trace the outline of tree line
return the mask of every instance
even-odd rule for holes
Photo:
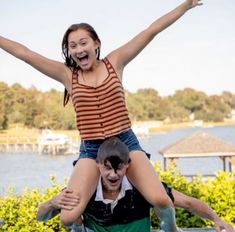
[[[235,110],[235,96],[232,92],[225,91],[218,95],[207,95],[203,92],[195,90],[191,88],[186,88],[182,90],[178,90],[172,95],[163,97],[158,94],[157,90],[150,88],[145,88],[133,93],[126,91],[126,102],[130,117],[132,121],[152,121],[154,120],[175,123],[187,122],[191,120],[202,120],[206,122],[221,122],[232,117],[232,110]],[[0,82],[0,130],[7,129],[10,124],[19,123],[28,127],[58,129],[66,129],[70,130],[76,128],[75,115],[71,101],[64,109],[63,102],[63,92],[53,89],[49,91],[45,92],[40,91],[34,87],[26,89],[17,83],[10,86],[3,82]]]

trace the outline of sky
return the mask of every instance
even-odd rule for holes
[[[220,94],[224,91],[235,92],[235,2],[231,0],[204,0],[202,6],[192,9],[176,22],[156,36],[152,42],[125,68],[123,79],[124,88],[129,91],[134,92],[141,88],[155,88],[161,96],[173,95],[176,90],[181,90],[185,88],[192,88],[198,91],[202,91],[209,95]],[[102,42],[101,57],[105,57],[108,53],[127,42],[138,33],[145,29],[155,20],[175,7],[183,1],[175,0],[121,0],[117,1],[103,0],[88,0],[84,1],[76,0],[23,0],[17,1],[10,0],[1,2],[0,29],[1,35],[21,43],[33,50],[49,58],[63,62],[61,51],[61,42],[65,31],[71,24],[85,22],[91,24],[97,32]],[[63,85],[47,77],[23,62],[17,59],[0,49],[0,80],[10,85],[18,83],[27,88],[34,86],[43,92],[53,88],[63,91]]]

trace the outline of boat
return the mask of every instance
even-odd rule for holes
[[[73,154],[77,153],[77,146],[74,146],[74,144],[71,138],[65,134],[61,133],[55,133],[50,130],[44,130],[42,134],[38,139],[38,148],[39,154],[50,154],[54,155],[63,154]]]
[[[142,139],[143,138],[148,138],[149,136],[149,127],[147,125],[143,124],[134,124],[132,127],[133,132],[135,133],[137,137]]]

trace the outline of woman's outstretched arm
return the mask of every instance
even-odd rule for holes
[[[114,51],[109,55],[110,57],[111,62],[116,66],[117,70],[118,71],[123,69],[123,67],[139,54],[154,37],[159,33],[168,27],[176,21],[182,16],[190,9],[200,5],[202,5],[201,0],[186,0],[181,4],[171,11],[159,18],[150,25],[150,26],[140,33],[127,43],[121,47]]]
[[[49,77],[58,81],[65,85],[69,90],[69,76],[71,76],[71,72],[68,67],[61,62],[49,59],[31,50],[22,44],[19,43],[9,39],[5,38],[2,36],[0,36],[0,48],[17,58],[27,63],[36,69]]]

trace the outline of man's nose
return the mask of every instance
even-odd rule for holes
[[[115,177],[117,174],[116,170],[112,169],[110,173],[111,178],[112,177]]]

